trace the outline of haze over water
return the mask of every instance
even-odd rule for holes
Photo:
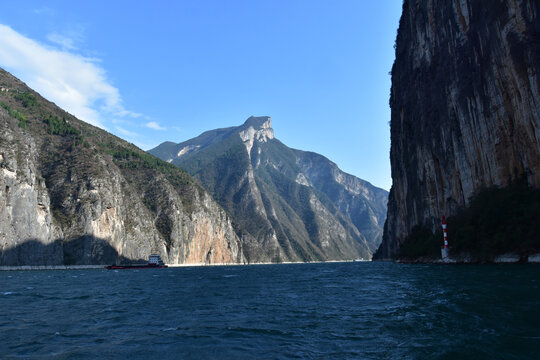
[[[297,358],[322,359],[537,359],[540,348],[540,267],[533,265],[471,265],[461,266],[367,263],[343,263],[171,268],[159,270],[132,270],[8,271],[0,272],[0,330],[2,337],[0,352],[2,358],[153,359],[242,359],[247,358],[286,359]]]

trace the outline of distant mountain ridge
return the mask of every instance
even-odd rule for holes
[[[207,131],[197,137],[181,143],[166,142],[148,152],[184,169],[198,180],[226,210],[232,218],[234,228],[242,241],[244,253],[248,261],[301,261],[350,259],[361,258],[368,259],[380,243],[386,211],[387,192],[342,171],[335,164],[319,154],[291,149],[275,138],[270,117],[252,117],[240,126]]]

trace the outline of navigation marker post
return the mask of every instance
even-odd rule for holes
[[[447,224],[446,219],[444,215],[442,215],[442,226],[444,238],[444,245],[441,249],[442,260],[445,261],[449,260],[449,248],[448,241],[447,228]]]

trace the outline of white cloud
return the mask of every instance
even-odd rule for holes
[[[62,47],[62,49],[71,50],[76,50],[77,48],[76,44],[77,40],[71,37],[66,36],[56,33],[51,33],[47,35],[47,39],[52,43],[56,44]]]
[[[97,65],[95,60],[67,51],[75,49],[75,42],[61,36],[49,36],[49,40],[62,45],[62,50],[47,46],[22,35],[5,25],[0,24],[0,65],[24,81],[32,88],[51,101],[82,120],[101,127],[105,127],[108,118],[115,116],[122,117],[126,116],[137,117],[141,115],[128,110],[123,107],[119,90],[111,84],[107,78],[105,70]]]
[[[143,116],[143,114],[134,112],[133,111],[122,109],[124,110],[117,111],[116,114],[117,116],[124,117],[138,118],[142,116]]]
[[[114,127],[116,128],[117,132],[125,136],[129,136],[130,137],[135,138],[139,135],[137,133],[130,131],[122,127],[118,126]]]
[[[156,130],[166,130],[166,128],[161,126],[156,122],[152,121],[145,124],[146,127]]]

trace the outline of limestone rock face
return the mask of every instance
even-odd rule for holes
[[[531,0],[498,0],[487,3],[481,0],[405,0],[396,43],[396,60],[392,69],[391,112],[391,159],[393,186],[389,196],[388,213],[383,242],[378,254],[379,258],[392,258],[415,224],[435,229],[439,227],[441,214],[452,215],[468,205],[470,197],[483,187],[497,186],[503,187],[514,181],[524,179],[532,186],[540,188],[540,2]]]
[[[274,138],[274,134],[273,130],[271,126],[271,117],[254,118],[254,117],[246,122],[246,129],[240,130],[239,135],[243,142],[246,147],[247,153],[251,158],[251,150],[253,147],[254,141],[265,142],[269,140]]]
[[[148,259],[149,254],[158,253],[167,264],[204,263],[245,263],[240,241],[226,212],[188,174],[147,154],[134,146],[102,130],[82,122],[48,102],[5,71],[0,70],[0,83],[11,91],[0,93],[0,231],[0,265],[106,264]],[[24,106],[21,95],[34,100]],[[16,117],[16,110],[26,118],[24,122]],[[44,119],[54,119],[56,128],[51,126]]]
[[[270,261],[303,261],[369,258],[380,242],[386,210],[387,192],[342,171],[328,159],[318,154],[291,149],[275,138],[270,116],[249,117],[242,126],[208,131],[195,138],[179,144],[164,143],[149,152],[163,159],[172,159],[171,163],[185,169],[199,180],[232,217],[236,231],[241,238],[242,248],[247,260],[251,262]]]
[[[11,120],[5,109],[0,109],[0,132],[2,133],[0,141],[0,250],[3,255],[7,250],[17,247],[21,239],[32,239],[43,245],[43,250],[35,251],[38,246],[29,246],[29,251],[23,251],[23,254],[17,254],[17,258],[0,258],[0,263],[12,265],[18,264],[18,257],[24,257],[26,262],[47,265],[62,264],[64,259],[62,249],[54,240],[62,237],[62,231],[54,222],[51,214],[50,199],[44,180],[36,167],[38,153],[33,139],[25,137],[18,131],[14,131],[6,126]]]

